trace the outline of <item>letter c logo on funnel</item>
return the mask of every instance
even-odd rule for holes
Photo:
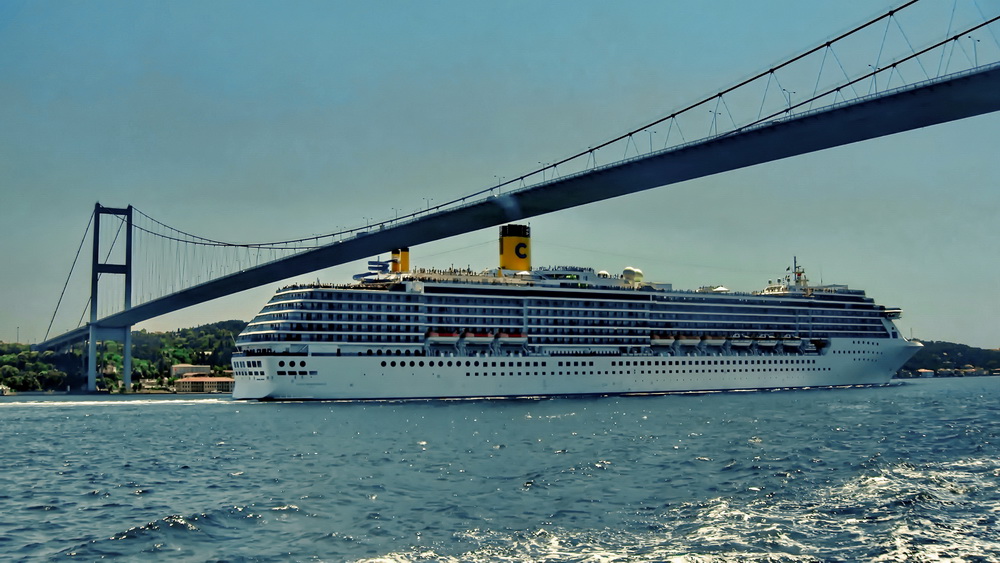
[[[515,247],[514,252],[517,257],[521,259],[526,259],[527,255],[526,251],[527,245],[523,243],[518,243]]]

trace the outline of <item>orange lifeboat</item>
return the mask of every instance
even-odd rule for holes
[[[676,339],[673,335],[665,334],[652,334],[650,338],[650,346],[660,346],[667,347],[672,346]]]
[[[508,333],[500,332],[497,336],[498,341],[502,344],[519,345],[526,344],[528,339],[524,333],[518,332],[514,332]]]
[[[481,332],[467,331],[463,334],[462,341],[467,344],[487,345],[493,342],[494,338],[493,334],[486,332]]]
[[[429,331],[425,337],[426,342],[433,344],[456,344],[459,339],[459,335],[454,332],[445,332]]]
[[[699,336],[689,335],[683,335],[683,334],[677,337],[677,341],[680,345],[687,346],[697,346],[701,343],[701,339]]]

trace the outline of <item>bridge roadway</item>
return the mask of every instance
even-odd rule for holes
[[[434,213],[405,222],[383,224],[354,237],[225,276],[143,304],[99,320],[96,334],[120,335],[123,328],[163,314],[284,279],[387,252],[392,249],[434,241],[488,227],[727,171],[1000,110],[1000,62],[984,67],[804,113],[564,177]],[[87,325],[37,345],[37,349],[49,349],[88,338]]]

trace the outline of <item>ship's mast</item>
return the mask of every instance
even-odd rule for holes
[[[808,278],[805,276],[804,269],[798,266],[797,261],[797,257],[793,257],[793,264],[794,286],[799,289],[806,289],[808,286]]]

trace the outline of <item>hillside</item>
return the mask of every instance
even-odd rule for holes
[[[1000,350],[988,350],[950,342],[922,341],[923,348],[903,366],[903,370],[912,371],[919,369],[939,370],[960,369],[968,365],[988,371],[1000,369]]]
[[[245,321],[231,320],[168,332],[133,331],[132,335],[133,349],[133,383],[143,379],[154,379],[166,381],[170,374],[170,366],[181,363],[210,365],[217,372],[230,369],[232,353],[235,349],[234,339],[246,325]],[[30,351],[27,345],[0,343],[0,383],[18,391],[66,390],[67,386],[77,390],[85,385],[85,351],[82,344],[65,353]],[[98,387],[111,389],[121,386],[122,360],[122,343],[110,341],[98,343],[98,369],[103,375],[103,381],[99,381]]]

